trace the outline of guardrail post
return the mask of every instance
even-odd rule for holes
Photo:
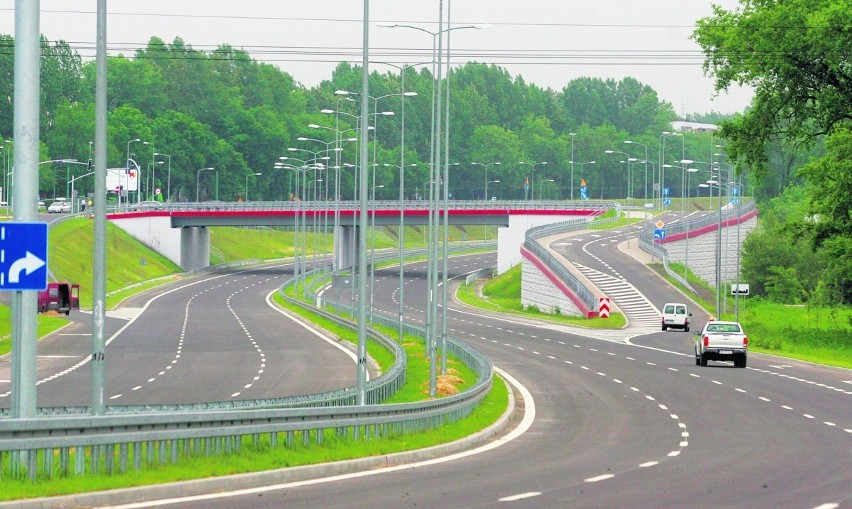
[[[120,443],[119,446],[119,471],[126,474],[128,465],[128,443]]]
[[[66,476],[69,474],[70,458],[70,451],[68,447],[63,447],[60,449],[59,464],[59,474],[62,476]]]
[[[37,468],[38,450],[26,450],[27,459],[27,473],[29,480],[34,481],[37,477]]]
[[[98,474],[98,446],[89,446],[90,455],[89,453],[89,470],[91,474]]]
[[[46,477],[50,480],[53,476],[53,466],[54,468],[53,459],[53,449],[44,449],[43,452],[43,471]]]
[[[104,446],[105,464],[106,473],[111,476],[114,472],[114,461],[115,457],[116,445],[111,443],[110,445]]]
[[[133,442],[133,456],[134,470],[141,470],[141,465],[142,447],[140,442]]]

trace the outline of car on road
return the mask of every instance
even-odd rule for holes
[[[48,213],[71,213],[71,203],[64,198],[60,197],[55,199],[47,209]]]
[[[746,368],[747,362],[748,338],[739,322],[731,321],[720,321],[712,320],[707,322],[701,331],[695,333],[696,337],[695,344],[695,365],[706,366],[709,360],[718,361],[733,361],[735,368]]]
[[[682,303],[664,303],[661,319],[661,325],[662,331],[666,331],[668,328],[679,329],[689,332],[690,321],[689,319],[692,315],[688,310],[687,304]]]

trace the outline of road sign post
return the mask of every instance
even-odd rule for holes
[[[47,286],[47,223],[8,222],[0,226],[0,290],[8,291],[31,290],[44,290]]]

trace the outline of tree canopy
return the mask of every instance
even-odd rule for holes
[[[826,0],[742,0],[740,9],[730,11],[717,6],[713,7],[713,16],[699,20],[693,37],[706,54],[704,69],[714,77],[716,90],[723,90],[734,84],[755,86],[755,97],[750,108],[744,115],[722,125],[722,135],[730,142],[729,151],[733,157],[741,156],[760,174],[767,172],[765,145],[779,136],[788,140],[806,144],[849,124],[852,114],[852,9],[847,1]]]
[[[741,0],[741,8],[731,11],[714,5],[713,16],[700,20],[693,36],[706,53],[705,70],[714,77],[717,91],[735,84],[755,86],[756,94],[751,106],[744,114],[722,123],[721,134],[729,141],[728,150],[732,157],[750,168],[762,184],[770,181],[779,184],[777,191],[792,196],[784,187],[794,184],[805,185],[807,198],[795,201],[809,206],[782,225],[774,227],[763,245],[754,238],[746,248],[753,253],[763,251],[766,256],[751,257],[750,264],[760,259],[770,264],[751,271],[756,278],[771,272],[776,293],[794,301],[790,283],[794,274],[808,272],[805,255],[795,248],[808,244],[819,259],[821,272],[818,278],[804,278],[803,292],[816,291],[841,302],[849,302],[852,297],[852,133],[852,10],[848,1],[824,0]],[[779,208],[775,206],[766,210],[778,212]]]

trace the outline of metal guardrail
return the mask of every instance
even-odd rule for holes
[[[604,225],[617,221],[618,217],[594,221],[589,221],[585,219],[576,219],[544,225],[532,228],[526,232],[524,247],[539,258],[559,279],[568,285],[589,309],[597,309],[598,302],[594,294],[583,283],[543,246],[537,242],[537,239],[561,233],[585,229],[595,225]]]
[[[661,244],[654,241],[653,234],[653,228],[646,228],[639,233],[639,245],[645,251],[662,260],[665,272],[694,294],[698,293],[685,278],[670,268],[668,250]],[[712,225],[717,225],[720,221],[718,209],[715,213],[706,215],[693,220],[671,224],[667,227],[667,235],[674,235],[696,230]],[[737,207],[721,208],[721,219],[723,223],[731,219],[740,217],[754,210],[757,205],[753,200]]]
[[[487,394],[493,381],[493,370],[489,359],[462,341],[447,337],[448,352],[457,356],[477,374],[477,381],[466,390],[454,395],[422,402],[386,405],[376,404],[400,387],[405,377],[405,362],[396,362],[390,370],[368,384],[368,405],[355,406],[356,389],[351,387],[320,394],[276,399],[171,405],[107,407],[106,416],[85,415],[86,407],[67,407],[39,410],[39,417],[23,419],[0,418],[0,480],[4,475],[13,479],[77,475],[103,472],[109,474],[141,468],[141,464],[176,463],[184,456],[203,456],[238,452],[246,442],[258,447],[277,447],[283,434],[285,446],[292,447],[298,436],[304,444],[312,442],[321,444],[326,433],[355,439],[385,436],[433,429],[468,415]],[[354,324],[325,311],[291,300],[332,320],[354,328]],[[391,345],[398,356],[402,349],[397,343],[369,328],[370,337]],[[422,329],[407,325],[410,333],[426,336]],[[395,327],[397,322],[389,317],[380,317],[388,326]],[[60,410],[69,413],[57,415]]]
[[[138,204],[125,204],[108,207],[107,213],[163,211],[181,212],[216,211],[231,211],[314,210],[331,211],[336,209],[350,212],[360,210],[359,201],[344,200],[336,203],[332,201],[272,201],[179,203],[175,202],[142,202]],[[538,200],[486,201],[457,200],[448,202],[448,208],[455,210],[587,210],[591,211],[614,208],[618,205],[614,202],[601,200],[581,200],[573,201],[551,200]],[[400,200],[376,200],[369,203],[369,210],[400,210]],[[405,210],[429,210],[429,200],[406,200],[401,203]]]

